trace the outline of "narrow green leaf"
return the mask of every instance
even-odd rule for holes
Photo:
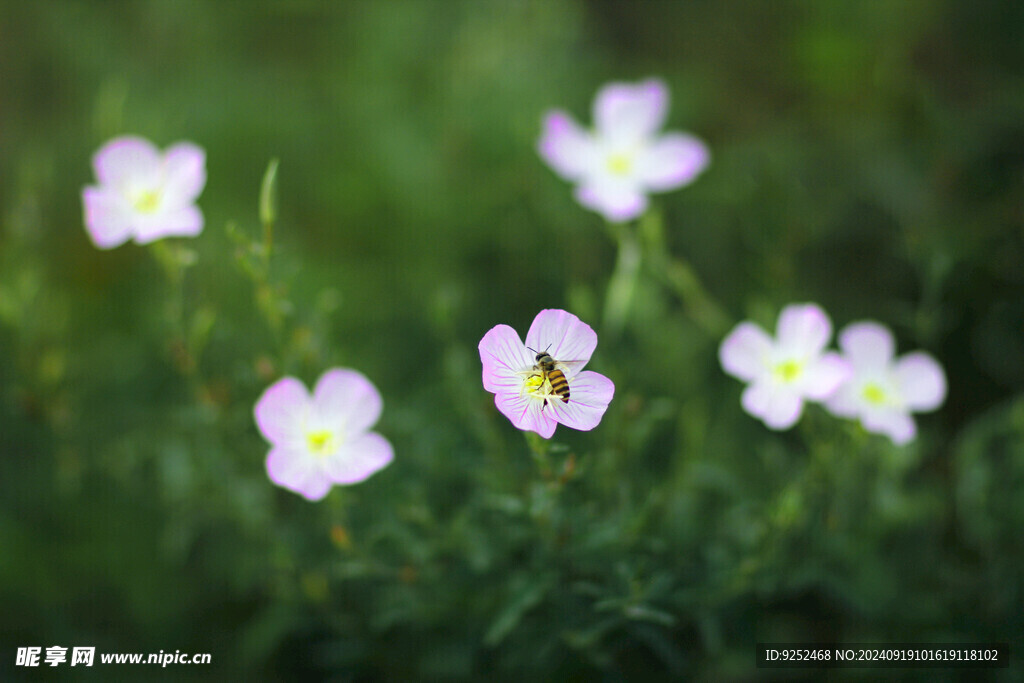
[[[540,577],[526,576],[520,576],[512,582],[511,598],[489,628],[484,639],[485,644],[492,647],[501,643],[518,624],[526,613],[540,602],[553,585],[553,577],[549,575]]]
[[[276,221],[277,208],[276,193],[276,179],[279,160],[275,157],[269,163],[262,180],[259,198],[259,217],[261,222],[264,226],[271,225]]]

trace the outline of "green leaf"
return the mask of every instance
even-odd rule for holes
[[[277,171],[279,163],[279,159],[273,158],[269,163],[262,179],[259,200],[259,216],[261,224],[266,225],[271,225],[276,221],[277,211],[276,183]]]
[[[484,639],[485,644],[492,647],[501,643],[518,624],[526,613],[541,601],[554,584],[554,575],[547,575],[539,577],[520,575],[512,580],[511,597],[501,612],[491,625]]]
[[[651,622],[665,626],[670,627],[675,625],[676,619],[673,615],[646,605],[640,604],[628,605],[623,610],[623,614],[628,618],[634,620]]]

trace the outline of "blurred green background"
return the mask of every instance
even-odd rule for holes
[[[370,680],[753,678],[756,641],[1007,642],[1020,654],[1024,637],[1024,2],[858,2],[396,1],[226,3],[167,1],[2,3],[0,21],[0,674],[11,677],[17,646],[95,646],[98,652],[210,652],[212,666],[174,667],[175,677]],[[895,329],[901,352],[926,348],[945,366],[951,390],[942,410],[919,419],[920,439],[903,449],[811,406],[795,430],[772,433],[739,408],[740,384],[722,373],[716,355],[720,337],[695,324],[655,264],[685,258],[729,316],[771,326],[784,304],[815,300],[838,326],[870,317]],[[619,336],[602,329],[603,301],[617,252],[599,217],[580,208],[535,152],[543,112],[558,106],[589,123],[592,98],[602,83],[663,77],[673,96],[667,128],[692,131],[710,144],[713,164],[691,187],[656,198],[667,242],[645,255],[631,315]],[[284,373],[310,383],[335,364],[358,368],[378,384],[386,404],[379,430],[395,444],[396,461],[374,477],[313,504],[269,484],[251,408],[263,389]],[[618,391],[600,427],[586,434],[559,427],[544,465],[481,388],[477,342],[496,323],[524,332],[539,309],[569,308],[602,335],[590,367],[612,378]],[[198,256],[179,283],[167,277],[151,248],[94,249],[83,229],[80,188],[93,182],[90,157],[106,140],[130,132],[164,146],[187,138],[209,154],[202,236],[172,243]],[[261,176],[273,157],[280,159],[273,261],[266,276],[248,272]]]

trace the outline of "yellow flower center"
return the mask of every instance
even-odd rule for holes
[[[135,193],[132,200],[132,204],[137,211],[144,213],[153,213],[159,208],[161,197],[161,193],[156,190],[144,190]]]
[[[526,377],[523,384],[523,391],[528,394],[536,398],[543,399],[547,399],[554,393],[549,380],[541,373],[535,373]]]
[[[307,440],[309,448],[312,452],[318,455],[326,455],[333,452],[335,443],[334,434],[326,429],[307,433]]]
[[[883,404],[887,401],[887,396],[885,391],[882,387],[875,383],[868,383],[863,387],[862,394],[865,400],[872,404],[879,405]]]
[[[624,154],[613,154],[607,158],[607,169],[612,173],[618,175],[627,175],[631,171],[632,163],[630,157]]]
[[[799,378],[803,371],[803,364],[793,360],[788,360],[776,365],[774,369],[774,373],[779,380],[784,383],[791,383]]]

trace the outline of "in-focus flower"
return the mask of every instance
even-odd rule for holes
[[[749,383],[742,395],[741,403],[745,411],[763,421],[768,427],[778,430],[788,429],[799,420],[805,400],[821,401],[830,397],[851,374],[850,366],[837,353],[823,351],[831,339],[832,327],[827,314],[815,304],[794,304],[786,307],[780,314],[774,339],[757,324],[747,321],[736,326],[724,340],[719,351],[720,362],[727,373]]]
[[[85,227],[95,245],[102,249],[110,249],[132,239],[140,245],[166,237],[177,236],[196,236],[202,231],[204,223],[203,215],[195,203],[206,182],[205,153],[203,149],[189,142],[176,143],[162,153],[149,141],[139,137],[123,136],[108,142],[93,156],[93,165],[98,185],[84,187],[83,193]]]
[[[674,132],[658,135],[667,114],[669,97],[666,85],[661,80],[652,79],[635,84],[611,82],[598,92],[593,108],[594,131],[583,130],[565,111],[555,110],[545,115],[538,151],[543,159],[562,177],[577,184],[575,195],[580,204],[603,215],[610,222],[624,222],[640,216],[647,208],[647,193],[673,190],[690,183],[709,163],[709,151],[702,141],[689,134]]]
[[[936,410],[944,401],[947,389],[945,374],[939,363],[929,354],[918,351],[894,359],[895,345],[894,336],[888,328],[876,322],[861,322],[847,325],[839,335],[838,340],[843,355],[852,367],[853,375],[825,405],[836,416],[858,419],[867,431],[886,435],[897,445],[906,444],[916,436],[916,424],[910,413]]]
[[[300,494],[312,501],[321,500],[333,485],[361,482],[393,460],[393,446],[382,436],[369,430],[378,421],[382,408],[382,399],[374,385],[363,375],[355,370],[336,368],[322,374],[311,397],[302,382],[289,376],[281,379],[266,390],[255,406],[255,418],[259,430],[272,446],[266,461],[269,478],[276,484]]]
[[[537,314],[527,334],[525,346],[515,330],[507,325],[498,325],[487,332],[478,346],[483,367],[483,384],[485,389],[495,394],[495,405],[518,429],[534,431],[546,439],[552,436],[558,423],[579,430],[589,431],[598,425],[614,394],[614,386],[611,380],[596,372],[582,370],[596,348],[597,336],[590,326],[580,321],[577,316],[562,310],[548,309]],[[557,375],[552,376],[537,364],[536,353],[547,353],[554,359],[568,384],[568,402],[564,401],[564,386]]]

